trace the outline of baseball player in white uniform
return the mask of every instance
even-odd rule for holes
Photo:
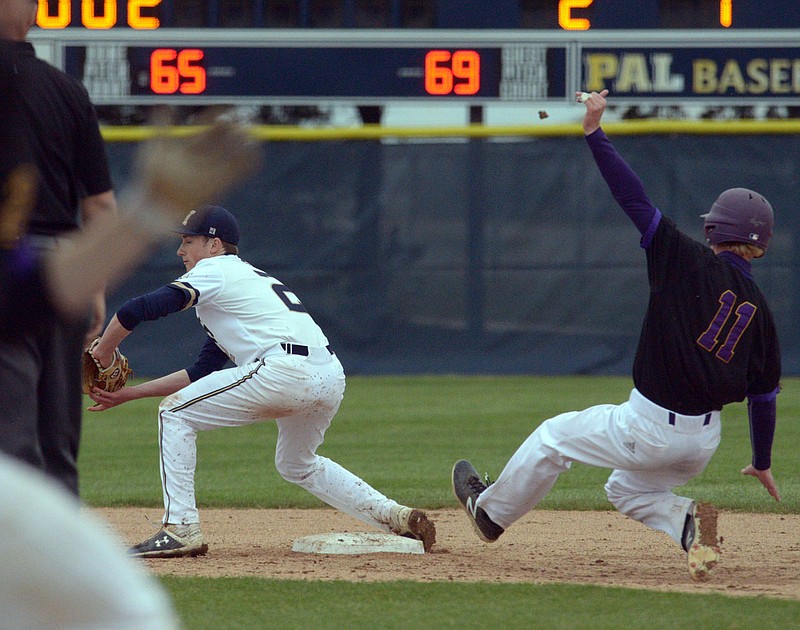
[[[152,320],[192,307],[208,337],[195,363],[186,369],[112,393],[96,389],[90,395],[96,404],[89,411],[102,411],[131,400],[163,395],[158,412],[162,487],[165,509],[162,530],[130,550],[133,555],[144,557],[168,557],[205,555],[208,547],[202,533],[195,499],[196,431],[232,427],[275,419],[279,428],[275,460],[279,474],[334,507],[378,529],[422,540],[426,552],[435,543],[435,526],[422,511],[397,504],[336,463],[315,453],[343,398],[346,375],[327,338],[295,294],[275,278],[243,261],[238,255],[239,229],[236,219],[225,208],[207,205],[187,215],[180,230],[181,244],[177,251],[187,272],[166,287],[127,301],[111,319],[93,353],[105,367],[115,350],[141,321]],[[229,359],[236,367],[227,367]]]

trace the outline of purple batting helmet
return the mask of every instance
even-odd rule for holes
[[[753,244],[766,250],[773,234],[773,210],[770,204],[760,193],[744,188],[732,188],[721,193],[708,213],[703,215],[705,232],[708,243],[713,245],[725,242],[737,242]]]

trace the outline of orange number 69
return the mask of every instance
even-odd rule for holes
[[[448,95],[452,93],[459,95],[469,95],[476,94],[480,88],[480,56],[478,52],[473,50],[459,50],[451,53],[445,50],[430,50],[425,57],[425,89],[428,94],[435,95]]]

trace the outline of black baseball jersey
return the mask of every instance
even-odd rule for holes
[[[780,356],[777,335],[772,316],[764,296],[753,280],[748,261],[726,251],[716,256],[708,246],[692,239],[678,230],[670,219],[662,217],[646,249],[650,290],[650,298],[633,367],[633,378],[636,388],[653,402],[679,413],[698,415],[744,399],[747,395],[767,394],[777,389],[780,379]]]
[[[83,196],[102,193],[113,189],[103,141],[97,123],[97,117],[86,90],[80,82],[35,56],[31,43],[2,41],[2,46],[11,56],[13,89],[17,100],[19,119],[17,144],[25,144],[13,151],[6,150],[0,151],[0,181],[4,180],[12,169],[24,161],[33,160],[40,176],[36,202],[30,218],[29,231],[35,234],[57,234],[80,227],[79,201]]]
[[[768,395],[772,400],[779,387],[781,369],[778,339],[770,309],[752,277],[750,263],[729,251],[717,255],[706,245],[696,241],[679,231],[671,220],[664,217],[648,197],[638,177],[618,154],[601,128],[586,137],[599,169],[614,197],[642,234],[641,246],[646,250],[650,288],[650,298],[633,367],[634,385],[648,400],[680,414],[701,415],[747,397],[752,401]]]

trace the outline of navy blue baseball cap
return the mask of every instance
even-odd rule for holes
[[[206,205],[190,212],[182,222],[182,226],[176,229],[176,233],[191,235],[200,235],[219,239],[237,246],[240,238],[239,226],[236,218],[225,208],[218,206]]]

